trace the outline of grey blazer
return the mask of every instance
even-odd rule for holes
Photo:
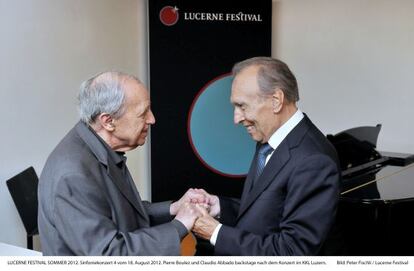
[[[183,235],[183,225],[172,219],[169,213],[170,202],[152,203],[142,201],[136,188],[128,183],[122,175],[122,171],[116,164],[109,148],[83,123],[79,122],[62,140],[50,155],[40,177],[38,192],[39,204],[38,224],[43,255],[180,255],[180,240]]]

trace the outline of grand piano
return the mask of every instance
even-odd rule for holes
[[[398,153],[382,152],[375,150],[381,125],[375,126],[356,127],[327,137],[335,147],[338,153],[342,172],[342,185],[337,219],[337,223],[342,229],[347,255],[377,256],[381,255],[398,256],[414,255],[414,219],[410,216],[414,210],[414,155]]]

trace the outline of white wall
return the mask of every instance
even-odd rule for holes
[[[49,153],[62,137],[77,122],[76,96],[80,83],[95,73],[109,69],[117,69],[136,74],[147,84],[146,0],[0,0],[0,113],[2,117],[0,149],[0,241],[25,247],[25,233],[4,181],[33,164],[39,175]],[[287,62],[298,78],[301,97],[300,106],[325,133],[335,133],[354,126],[384,124],[379,140],[379,149],[414,153],[414,143],[410,138],[414,133],[411,117],[414,94],[411,89],[414,84],[414,34],[414,0],[282,0],[273,2],[273,55]],[[147,145],[128,154],[129,167],[143,197],[150,199]]]
[[[26,245],[25,232],[4,181],[32,165],[40,173],[48,155],[61,138],[78,121],[76,97],[80,83],[89,77],[103,70],[114,69],[136,74],[146,82],[146,7],[146,1],[140,0],[0,0],[0,113],[2,117],[0,149],[0,242],[22,246]],[[143,192],[144,199],[148,197],[148,173],[145,155],[145,148],[128,154],[128,162],[135,180],[141,180],[139,187]]]
[[[280,58],[290,66],[298,79],[301,99],[300,106],[325,133],[335,133],[351,127],[382,123],[383,127],[379,137],[377,149],[383,150],[414,153],[414,142],[410,136],[414,136],[413,108],[412,103],[414,96],[414,1],[408,0],[283,0],[273,2],[274,27],[273,44],[273,56]]]

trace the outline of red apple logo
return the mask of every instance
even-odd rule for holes
[[[161,9],[159,16],[162,23],[167,26],[171,26],[177,23],[177,22],[179,18],[178,7],[166,6],[165,7]]]

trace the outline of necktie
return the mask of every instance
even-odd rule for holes
[[[264,143],[260,148],[258,152],[257,160],[256,173],[253,185],[257,182],[257,180],[261,174],[265,166],[266,157],[273,151],[273,149],[268,143]]]

